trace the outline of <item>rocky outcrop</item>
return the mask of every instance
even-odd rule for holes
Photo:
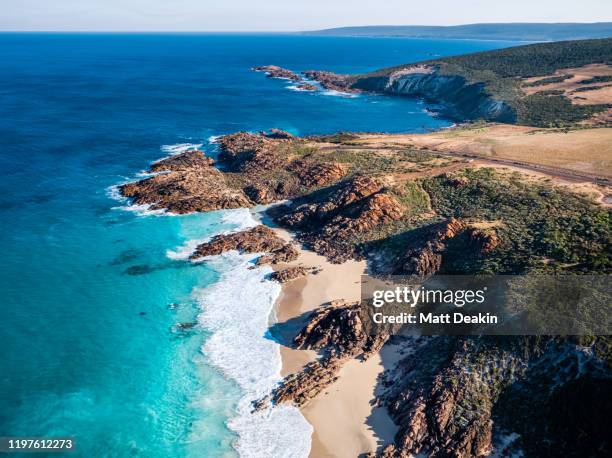
[[[267,138],[274,139],[289,140],[296,139],[296,137],[290,133],[281,129],[273,128],[268,131],[261,132],[260,135],[261,135]]]
[[[281,262],[288,262],[297,259],[298,253],[296,247],[276,235],[274,231],[266,226],[260,225],[248,230],[234,233],[217,235],[209,241],[199,245],[190,257],[191,260],[197,260],[209,256],[218,255],[226,251],[236,250],[242,253],[266,253],[258,260],[258,264],[268,263],[275,264]]]
[[[194,150],[168,157],[157,161],[152,164],[150,170],[154,173],[158,173],[172,171],[183,171],[196,168],[205,168],[214,165],[214,159],[205,156],[204,153],[198,150]]]
[[[353,357],[359,355],[367,359],[371,354],[379,350],[386,341],[387,335],[370,333],[366,325],[367,316],[360,302],[349,302],[342,300],[335,300],[328,305],[315,310],[310,317],[308,323],[298,334],[294,340],[295,346],[300,349],[325,350],[329,355],[339,358]]]
[[[522,337],[485,337],[477,338],[431,337],[421,339],[413,345],[415,351],[397,364],[396,368],[386,374],[383,383],[387,387],[381,399],[399,428],[394,443],[377,456],[389,458],[406,457],[424,453],[432,457],[476,457],[489,455],[493,452],[495,436],[514,431],[518,439],[517,450],[528,450],[536,456],[558,456],[567,438],[542,426],[552,420],[540,416],[553,414],[550,409],[558,400],[558,393],[574,387],[576,379],[601,388],[609,378],[602,378],[604,362],[591,351],[585,353],[584,349],[565,339]],[[588,445],[590,451],[606,449],[609,445],[601,428],[584,420],[580,427],[560,429],[579,441],[588,437],[597,439]],[[566,412],[564,422],[572,421],[573,413]],[[585,452],[585,448],[575,448],[570,450]],[[544,443],[547,452],[542,455]]]
[[[298,333],[294,340],[295,347],[300,349],[319,350],[322,354],[321,359],[309,363],[300,372],[287,376],[282,382],[269,396],[255,403],[255,409],[263,408],[271,403],[276,404],[288,402],[301,406],[306,404],[335,381],[338,373],[347,359],[358,357],[365,359],[380,350],[388,338],[388,334],[380,333],[369,333],[364,325],[365,318],[363,308],[359,302],[347,302],[342,300],[333,301],[327,306],[318,309],[311,314],[308,324]]]
[[[484,83],[471,83],[461,76],[450,74],[443,74],[438,67],[418,65],[401,69],[386,75],[376,76],[363,75],[355,77],[350,80],[351,87],[359,90],[379,92],[389,94],[422,98],[429,102],[444,105],[438,108],[439,112],[448,117],[462,121],[467,120],[485,119],[489,121],[512,123],[516,122],[516,112],[509,104],[501,100],[494,100],[487,92]]]
[[[282,167],[287,163],[287,156],[280,153],[278,146],[283,140],[268,137],[264,135],[240,132],[238,133],[224,136],[219,139],[220,151],[219,159],[224,166],[230,171],[237,172],[245,172],[249,173],[275,169]]]
[[[322,163],[310,164],[305,161],[297,160],[292,163],[290,167],[292,171],[294,171],[300,182],[300,184],[308,188],[315,188],[331,184],[338,181],[346,175],[348,169],[342,164],[333,162],[331,163]]]
[[[324,195],[306,199],[304,203],[298,201],[287,211],[277,218],[278,223],[289,228],[300,230],[300,239],[315,251],[327,257],[330,261],[339,263],[356,256],[354,238],[380,225],[401,219],[403,212],[403,208],[392,195],[385,192],[384,184],[379,179],[363,176],[356,176],[336,186]]]
[[[439,271],[442,265],[442,257],[448,240],[455,237],[467,227],[463,221],[453,218],[449,220],[433,225],[425,230],[421,237],[419,237],[414,245],[408,248],[404,255],[401,255],[393,273],[397,275],[414,275],[424,279],[434,274]]]
[[[134,204],[141,205],[150,205],[152,209],[166,209],[171,212],[179,214],[246,207],[251,205],[249,200],[242,191],[233,189],[228,186],[222,173],[213,166],[213,161],[199,151],[191,151],[156,162],[152,167],[153,171],[162,173],[137,182],[121,185],[119,190],[123,196],[131,199]]]
[[[297,84],[297,89],[305,91],[314,91],[318,90],[318,87],[312,84],[306,83],[302,83],[298,85]]]
[[[499,245],[501,241],[498,235],[496,230],[493,228],[469,228],[469,236],[471,241],[478,249],[481,253],[486,254],[491,253]]]
[[[322,87],[329,90],[333,90],[341,92],[346,92],[350,93],[361,92],[361,90],[351,85],[350,79],[348,75],[340,75],[332,72],[311,70],[303,72],[303,73],[308,79],[319,82]]]
[[[261,72],[265,72],[268,77],[273,78],[286,79],[294,81],[301,81],[301,77],[295,73],[287,69],[278,66],[272,65],[268,65],[264,66],[257,66],[252,68],[253,71]]]
[[[273,272],[270,276],[270,278],[281,283],[286,283],[291,281],[305,276],[314,271],[312,267],[308,268],[303,266],[292,266]]]
[[[301,371],[287,376],[277,388],[268,396],[254,403],[254,411],[263,409],[272,404],[276,405],[284,403],[290,403],[299,406],[303,406],[313,399],[330,385],[337,380],[337,375],[344,362],[336,358],[327,358],[320,361],[319,360],[308,363]]]

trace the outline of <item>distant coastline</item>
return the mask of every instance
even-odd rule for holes
[[[594,38],[606,38],[612,36],[612,22],[600,22],[596,23],[485,23],[448,26],[400,25],[351,26],[301,32],[306,35],[328,36],[367,37],[441,39],[494,40],[532,42],[585,39]]]

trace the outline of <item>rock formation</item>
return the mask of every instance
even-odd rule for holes
[[[268,65],[264,66],[257,66],[252,68],[253,71],[264,72],[266,73],[268,77],[273,78],[286,79],[294,81],[301,81],[301,77],[295,73],[291,71],[278,66],[272,65]]]
[[[320,83],[322,87],[329,90],[333,90],[341,92],[347,92],[352,93],[361,92],[360,90],[352,86],[348,76],[336,74],[332,72],[311,70],[303,72],[303,73],[308,79],[316,81]]]
[[[602,387],[605,362],[592,351],[585,357],[582,349],[566,339],[522,337],[483,337],[479,338],[427,337],[414,344],[415,351],[397,364],[396,368],[386,374],[384,383],[387,388],[381,399],[393,419],[400,428],[393,444],[386,447],[383,452],[375,456],[390,458],[406,457],[424,453],[432,457],[472,457],[487,456],[493,451],[495,434],[503,434],[503,429],[493,429],[496,424],[518,433],[520,449],[540,454],[544,442],[548,448],[553,440],[559,440],[554,431],[547,431],[539,421],[548,422],[534,415],[534,401],[537,405],[536,411],[546,413],[557,398],[556,392],[574,385],[575,380],[589,381],[595,378]],[[605,433],[595,425],[581,424],[584,432],[602,442],[595,442],[595,447],[604,447]],[[579,441],[582,433],[575,430],[567,433]],[[538,431],[526,440],[522,437],[526,431]],[[509,404],[498,408],[501,402]],[[587,366],[580,368],[580,361]],[[560,374],[559,367],[565,367]]]
[[[308,268],[301,266],[292,266],[273,272],[270,276],[270,278],[281,283],[286,283],[301,277],[305,276],[309,273],[313,271],[313,268]]]
[[[248,230],[234,233],[217,235],[209,241],[199,245],[190,257],[191,260],[196,260],[204,257],[218,255],[227,251],[236,250],[242,253],[266,253],[258,260],[258,264],[268,263],[275,264],[281,262],[289,262],[297,259],[298,253],[296,248],[292,243],[288,243],[276,235],[274,231],[266,226],[260,225]]]
[[[301,160],[296,160],[291,164],[290,168],[297,176],[300,182],[300,184],[308,188],[316,188],[322,186],[331,184],[338,181],[346,175],[347,171],[346,166],[335,162],[329,163],[317,163],[313,165]]]
[[[356,236],[381,224],[401,219],[404,210],[394,197],[384,191],[384,184],[376,178],[357,176],[340,184],[319,199],[305,199],[304,203],[296,202],[295,206],[276,219],[283,226],[300,230],[300,238],[318,253],[324,255],[333,262],[343,262],[355,255],[355,246],[349,242]]]
[[[386,333],[369,333],[364,325],[364,310],[359,302],[348,302],[341,300],[337,300],[312,312],[307,325],[297,335],[294,340],[295,347],[300,349],[319,350],[322,355],[321,359],[309,363],[300,372],[287,376],[277,388],[268,396],[255,404],[255,409],[260,409],[271,403],[277,404],[287,402],[300,406],[306,404],[337,379],[337,374],[347,359],[358,357],[365,359],[380,350],[388,338]]]
[[[297,89],[303,90],[306,91],[314,91],[318,90],[318,87],[312,84],[306,83],[302,83],[298,85],[297,84]]]
[[[151,169],[157,172],[164,172],[137,182],[129,183],[120,186],[120,191],[122,195],[131,199],[133,203],[140,205],[147,204],[153,209],[166,209],[171,212],[179,214],[246,207],[250,206],[250,201],[242,191],[233,189],[228,186],[222,173],[214,167],[211,159],[207,158],[199,151],[191,151],[156,162]]]

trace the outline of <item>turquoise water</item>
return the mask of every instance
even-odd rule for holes
[[[182,35],[0,34],[0,164],[2,172],[0,183],[0,245],[3,255],[1,279],[0,435],[75,436],[78,449],[76,456],[99,457],[235,456],[240,431],[244,436],[240,450],[244,455],[264,456],[263,447],[279,438],[247,431],[238,419],[245,392],[259,389],[258,380],[242,380],[236,372],[237,354],[219,352],[245,343],[220,338],[232,329],[201,315],[199,328],[180,332],[176,324],[196,321],[212,294],[228,294],[249,260],[220,259],[212,263],[191,264],[177,258],[175,251],[187,242],[237,227],[245,221],[222,212],[177,217],[125,211],[125,204],[110,198],[109,187],[133,178],[152,161],[168,154],[163,145],[200,144],[208,153],[215,147],[208,142],[209,137],[239,130],[286,129],[296,134],[329,133],[341,130],[374,131],[418,131],[450,125],[448,121],[432,118],[419,101],[375,96],[343,97],[291,91],[286,82],[267,79],[248,70],[252,65],[277,64],[299,71],[314,68],[345,72],[359,72],[409,61],[507,46],[508,42],[307,37],[272,35]],[[269,377],[277,361],[271,356],[271,367],[262,377]],[[260,320],[249,331],[259,332]],[[265,303],[253,314],[267,310]],[[230,271],[233,262],[242,270]],[[304,426],[288,422],[287,428]]]

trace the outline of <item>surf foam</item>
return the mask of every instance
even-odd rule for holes
[[[200,143],[177,143],[179,144],[163,145],[160,148],[160,150],[170,155],[177,155],[185,152],[199,149],[204,144]]]
[[[265,278],[273,271],[269,266],[252,269],[254,260],[259,255],[241,255],[234,251],[207,258],[208,263],[221,275],[217,282],[205,288],[195,290],[194,295],[200,305],[201,313],[198,318],[199,323],[212,333],[201,349],[207,359],[227,376],[236,381],[244,395],[238,402],[235,416],[228,421],[228,427],[237,433],[238,439],[234,445],[241,457],[256,458],[267,456],[294,458],[307,457],[310,451],[312,428],[296,407],[283,405],[252,413],[252,402],[265,396],[281,381],[281,360],[279,344],[266,337],[275,302],[281,291],[280,285]],[[250,215],[240,211],[227,211],[227,218],[239,221],[242,227],[258,224]]]
[[[200,239],[192,239],[187,241],[182,245],[172,250],[167,250],[165,255],[169,258],[175,260],[187,260],[199,245],[208,241],[216,235],[222,234],[226,234],[243,231],[256,226],[261,223],[255,220],[249,209],[243,208],[232,210],[223,210],[223,214],[220,221],[222,225],[231,225],[231,229],[225,230]]]

